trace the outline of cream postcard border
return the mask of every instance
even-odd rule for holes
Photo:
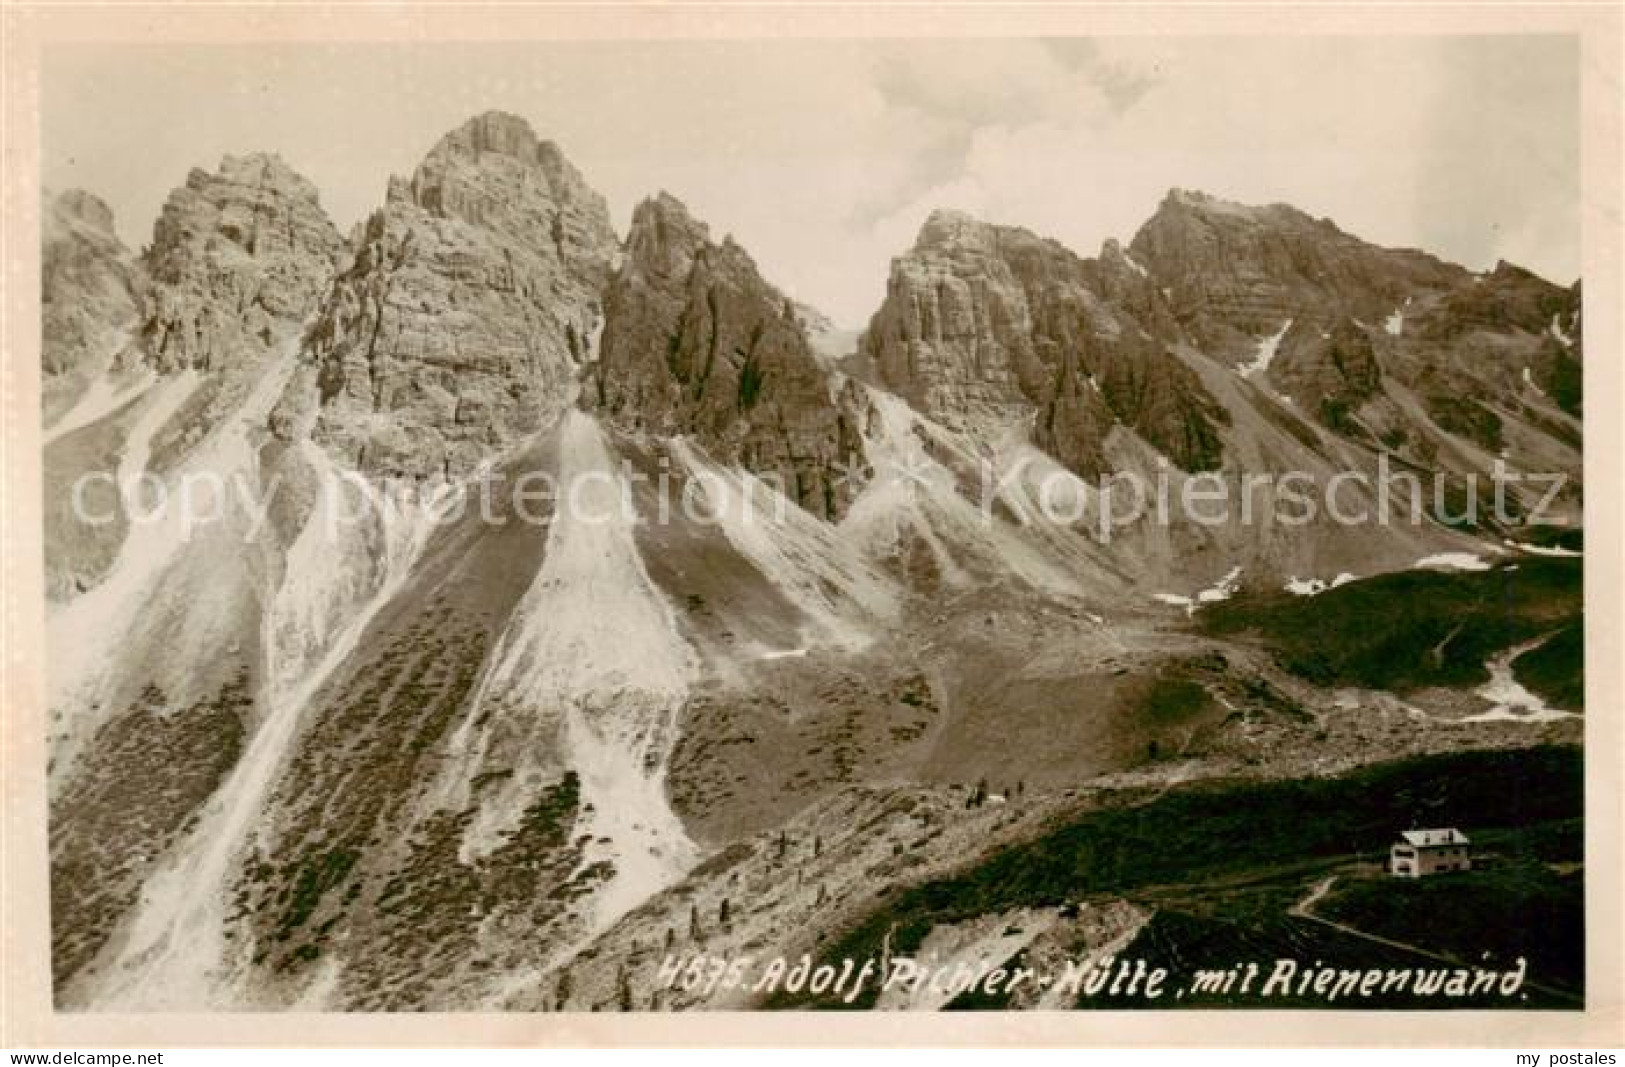
[[[0,230],[0,471],[0,1022],[0,1046],[52,1048],[234,1046],[587,1046],[642,1045],[822,1046],[891,1045],[1317,1046],[1322,1045],[1593,1047],[1625,1043],[1621,844],[1625,639],[1621,632],[1625,427],[1625,365],[1621,361],[1621,6],[1617,4],[1246,5],[1004,4],[408,4],[376,7],[337,3],[9,4],[3,9],[3,226]],[[1585,418],[1587,675],[1586,761],[1587,1009],[1583,1012],[1423,1012],[1265,1011],[892,1014],[725,1013],[661,1014],[67,1014],[51,1010],[43,726],[43,578],[39,404],[39,109],[41,65],[53,43],[336,43],[671,38],[890,38],[1134,35],[1407,35],[1572,34],[1581,38],[1582,220],[1587,413]]]

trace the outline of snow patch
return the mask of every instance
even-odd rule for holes
[[[755,653],[755,659],[762,661],[774,661],[806,657],[809,650],[805,647],[789,649],[766,649]]]
[[[1485,665],[1491,675],[1490,681],[1475,693],[1492,705],[1489,710],[1463,718],[1463,722],[1509,721],[1537,724],[1579,717],[1574,713],[1553,708],[1517,681],[1511,665],[1517,658],[1544,643],[1549,638],[1541,637],[1518,645],[1487,661]]]
[[[1472,572],[1488,570],[1491,566],[1478,555],[1460,552],[1430,555],[1417,560],[1413,565],[1413,569],[1429,569],[1467,571]]]
[[[1356,580],[1356,576],[1348,572],[1341,572],[1329,581],[1321,578],[1300,579],[1294,576],[1283,587],[1285,591],[1302,596],[1313,596]]]
[[[1193,615],[1200,605],[1225,601],[1231,598],[1240,588],[1240,578],[1243,568],[1237,564],[1213,585],[1198,591],[1193,596],[1164,592],[1152,593],[1152,599],[1162,603],[1185,608],[1187,615]]]
[[[595,317],[593,324],[586,336],[586,347],[585,362],[589,364],[596,363],[600,358],[603,334],[607,323],[607,316],[599,312]]]
[[[1543,546],[1506,540],[1505,543],[1510,546],[1526,553],[1541,556],[1565,558],[1579,558],[1583,556],[1582,552],[1558,546]]]
[[[1554,314],[1549,327],[1549,333],[1566,347],[1573,347],[1574,342],[1571,334],[1562,328],[1558,314]]]
[[[1388,316],[1384,324],[1384,329],[1390,336],[1401,336],[1403,331],[1404,317],[1402,309],[1397,309]]]
[[[1253,360],[1237,368],[1239,374],[1245,378],[1251,378],[1266,372],[1278,353],[1279,347],[1292,325],[1293,320],[1288,318],[1276,333],[1258,341],[1256,352]]]

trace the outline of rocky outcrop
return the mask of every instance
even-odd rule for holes
[[[1479,275],[1445,295],[1419,323],[1418,338],[1439,351],[1459,353],[1458,362],[1479,365],[1509,362],[1509,355],[1529,369],[1528,382],[1518,381],[1516,386],[1533,385],[1571,416],[1580,416],[1583,339],[1580,283],[1565,289],[1503,260],[1490,272]],[[1426,363],[1433,370],[1443,361],[1435,354]]]
[[[347,462],[370,473],[421,477],[465,474],[489,455],[549,422],[571,402],[578,364],[591,360],[601,319],[600,300],[617,246],[605,204],[552,142],[541,141],[523,119],[494,111],[477,117],[441,139],[411,177],[391,180],[385,205],[359,229],[352,264],[342,275],[307,342],[307,373],[278,413],[277,428],[284,436],[298,433],[300,423],[313,421],[315,437]]]
[[[1560,288],[1524,269],[1503,260],[1498,262],[1493,270],[1453,289],[1442,300],[1438,314],[1429,321],[1426,336],[1437,339],[1449,338],[1473,330],[1496,330],[1518,329],[1536,335],[1546,333],[1555,325],[1559,331],[1578,308],[1578,290]]]
[[[832,518],[843,513],[853,488],[841,476],[841,467],[862,454],[859,430],[862,404],[853,386],[836,392],[830,375],[813,350],[800,308],[763,279],[747,252],[727,237],[719,245],[674,197],[664,194],[643,203],[635,210],[624,263],[610,286],[606,302],[607,323],[588,401],[625,431],[694,436],[715,458],[773,477],[789,497],[816,514]]]
[[[1286,205],[1250,206],[1174,189],[1135,237],[1127,254],[1144,267],[1164,297],[1177,327],[1201,353],[1293,403],[1297,413],[1342,436],[1424,468],[1447,468],[1457,475],[1484,471],[1496,460],[1578,472],[1580,378],[1579,291],[1558,287],[1508,263],[1480,275],[1414,250],[1379,248]]]
[[[214,173],[193,169],[185,184],[170,195],[155,226],[152,243],[142,261],[153,282],[150,311],[142,330],[146,360],[160,372],[221,370],[256,361],[289,329],[300,327],[325,292],[344,242],[320,205],[315,187],[274,155],[256,154],[242,157],[227,156]]]
[[[1375,323],[1416,294],[1448,290],[1467,279],[1467,271],[1420,252],[1379,248],[1341,231],[1336,225],[1285,205],[1248,206],[1177,188],[1171,191],[1130,243],[1130,253],[1150,271],[1166,296],[1175,318],[1210,355],[1238,358],[1249,353],[1259,339],[1273,334],[1287,321],[1324,328],[1351,317]]]
[[[1100,261],[1084,261],[1059,244],[1016,228],[990,225],[956,212],[938,211],[925,222],[913,249],[893,262],[886,300],[869,325],[860,347],[884,383],[926,413],[951,426],[981,432],[1032,419],[1035,441],[1079,473],[1097,477],[1105,468],[1102,450],[1112,426],[1127,426],[1186,470],[1210,469],[1220,463],[1223,410],[1168,348],[1178,331],[1143,267],[1112,246]]]
[[[1383,371],[1377,353],[1379,343],[1372,331],[1344,318],[1329,330],[1290,326],[1277,342],[1284,355],[1269,367],[1269,380],[1302,410],[1312,414],[1333,430],[1346,431],[1352,428],[1351,414],[1379,391]]]
[[[115,232],[112,212],[102,200],[82,190],[71,190],[47,196],[42,215],[42,259],[41,263],[43,404],[47,425],[79,396],[92,378],[106,371],[127,342],[128,334],[141,315],[143,285],[139,269]]]
[[[273,154],[256,154],[225,157],[213,173],[195,168],[166,201],[141,262],[148,280],[146,312],[138,334],[141,362],[162,375],[196,371],[201,380],[185,403],[152,438],[153,467],[163,471],[177,462],[244,401],[272,358],[291,352],[327,290],[344,242],[321,206],[315,186]]]

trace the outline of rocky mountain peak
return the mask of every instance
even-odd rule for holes
[[[214,172],[193,168],[183,185],[171,193],[156,224],[151,246],[145,257],[148,268],[158,280],[173,281],[184,275],[198,253],[235,256],[311,255],[330,258],[342,246],[342,238],[320,205],[316,187],[274,154],[258,153],[242,156],[225,156]]]
[[[1352,239],[1327,218],[1317,218],[1293,205],[1284,203],[1250,204],[1221,197],[1201,191],[1175,188],[1168,192],[1142,230],[1192,225],[1232,229],[1270,230],[1315,235],[1327,239]]]
[[[996,227],[958,209],[939,208],[932,211],[920,229],[914,247],[916,251],[953,248],[973,248],[990,249],[996,238]]]
[[[436,217],[458,219],[502,234],[506,238],[537,246],[550,244],[560,256],[582,246],[603,258],[616,242],[606,204],[555,144],[540,138],[523,118],[494,110],[475,117],[441,138],[408,179],[394,179],[389,186],[389,202],[407,201]]]
[[[321,206],[315,186],[274,154],[226,155],[214,172],[193,169],[164,205],[142,263],[154,282],[151,314],[142,331],[148,358],[163,372],[189,367],[204,370],[255,360],[282,335],[301,326],[325,290],[344,242]]]
[[[655,196],[645,199],[635,207],[626,243],[626,264],[631,269],[648,270],[662,276],[689,269],[695,255],[712,242],[708,225],[692,216],[684,204],[669,193],[662,191]]]
[[[1132,257],[1117,239],[1109,238],[1103,242],[1098,262],[1100,266],[1111,272],[1119,273],[1126,271],[1143,279],[1149,279],[1149,273],[1144,266]]]
[[[314,435],[346,462],[371,473],[424,477],[461,474],[557,417],[573,397],[577,365],[591,360],[602,321],[602,300],[618,245],[605,203],[553,143],[540,139],[522,117],[488,111],[443,136],[409,179],[392,178],[386,202],[358,235],[353,266],[341,275],[305,347],[314,374],[292,391],[280,424],[285,435],[315,414]]]
[[[1289,320],[1326,326],[1351,317],[1371,321],[1387,315],[1407,299],[1452,288],[1466,277],[1465,271],[1416,251],[1380,248],[1347,234],[1328,220],[1318,220],[1289,205],[1247,206],[1189,190],[1173,189],[1129,244],[1129,253],[1148,269],[1166,291],[1176,320],[1206,352],[1223,360],[1239,360]]]
[[[45,226],[71,224],[97,235],[117,240],[112,210],[105,202],[90,192],[75,187],[58,193],[47,191],[44,198],[46,207],[43,219]]]
[[[1286,204],[1251,205],[1223,198],[1198,190],[1172,188],[1165,196],[1158,209],[1157,215],[1181,216],[1197,215],[1212,218],[1224,218],[1257,225],[1271,224],[1313,223],[1312,218]]]
[[[790,497],[817,515],[840,515],[850,489],[838,478],[836,468],[859,451],[859,413],[854,396],[832,397],[829,376],[812,346],[796,304],[764,279],[746,251],[730,239],[714,242],[707,227],[673,196],[663,193],[642,202],[634,213],[624,264],[614,278],[606,300],[606,323],[590,401],[616,425],[627,431],[691,436],[718,458],[776,478]]]
[[[102,200],[84,190],[73,189],[46,194],[42,221],[42,368],[44,375],[43,412],[49,422],[82,394],[92,378],[106,370],[121,351],[140,312],[142,279],[128,252],[115,233],[113,212]]]
[[[476,157],[485,153],[497,153],[527,162],[542,164],[544,158],[554,163],[562,159],[555,145],[539,138],[527,120],[511,113],[493,110],[473,117],[459,127],[443,136],[431,155],[452,154]]]

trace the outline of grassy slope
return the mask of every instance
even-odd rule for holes
[[[1434,879],[1353,882],[1331,894],[1317,909],[1319,914],[1380,936],[1407,943],[1419,943],[1467,961],[1476,961],[1486,950],[1498,949],[1502,966],[1517,956],[1527,957],[1532,978],[1576,990],[1583,986],[1584,907],[1583,874],[1578,870],[1554,871],[1547,863],[1578,861],[1584,850],[1579,818],[1541,827],[1526,834],[1475,835],[1478,868],[1469,873]]]
[[[1512,827],[1579,816],[1583,809],[1581,758],[1578,748],[1549,747],[1518,751],[1470,752],[1403,760],[1328,779],[1202,783],[1167,793],[1146,803],[1090,811],[1041,838],[1004,851],[954,876],[907,888],[828,944],[821,954],[826,961],[877,956],[889,932],[897,955],[913,951],[934,926],[1022,906],[1057,906],[1098,894],[1127,895],[1146,888],[1213,880],[1305,859],[1383,855],[1395,830],[1418,821],[1474,827]],[[815,998],[781,996],[771,1007],[841,1007]],[[872,995],[851,1007],[872,1007]]]
[[[1513,661],[1513,672],[1519,681],[1553,705],[1568,710],[1581,710],[1584,705],[1584,629],[1581,623],[1575,622],[1560,631],[1546,642]]]
[[[1306,598],[1283,593],[1254,593],[1208,607],[1198,621],[1209,634],[1250,638],[1269,648],[1283,668],[1319,685],[1353,685],[1402,691],[1427,686],[1470,686],[1489,680],[1484,661],[1515,643],[1579,622],[1582,605],[1582,568],[1578,558],[1526,558],[1482,572],[1407,571],[1378,576]]]

